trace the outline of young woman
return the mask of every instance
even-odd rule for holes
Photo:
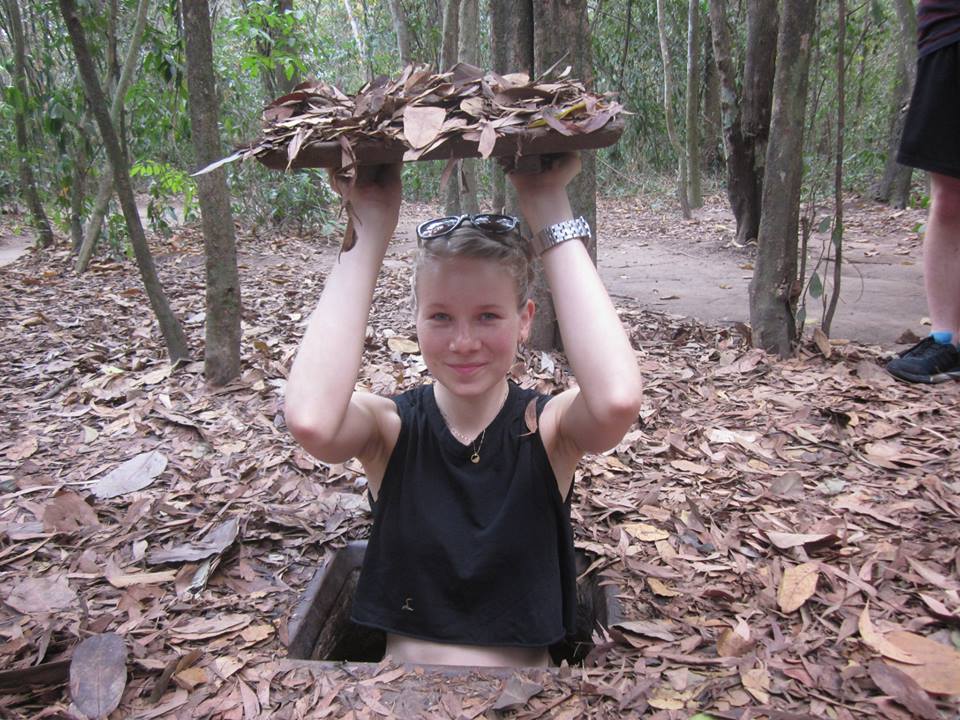
[[[314,456],[329,463],[357,457],[365,468],[375,519],[353,608],[353,620],[387,632],[387,654],[399,661],[432,664],[534,666],[548,663],[547,647],[573,630],[576,599],[569,511],[573,472],[582,455],[616,446],[635,419],[641,402],[641,380],[634,353],[584,244],[590,229],[572,214],[565,187],[581,169],[578,154],[558,156],[543,173],[509,175],[534,238],[521,239],[516,219],[497,214],[443,218],[420,224],[414,282],[417,340],[434,382],[391,398],[355,391],[369,311],[379,269],[398,220],[401,190],[399,165],[363,169],[350,195],[358,241],[332,268],[289,375],[284,417],[295,438]],[[552,397],[523,390],[505,378],[529,332],[535,308],[528,296],[530,256],[540,252],[565,346],[578,386]],[[527,419],[535,408],[536,430]]]

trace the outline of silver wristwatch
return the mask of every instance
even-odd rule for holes
[[[561,222],[544,228],[534,235],[531,240],[531,245],[535,253],[539,256],[549,249],[568,240],[579,239],[587,245],[591,237],[591,230],[586,220],[582,216],[575,219]]]

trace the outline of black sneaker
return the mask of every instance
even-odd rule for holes
[[[931,384],[941,383],[951,380],[960,380],[960,353],[953,344],[939,343],[929,336],[886,364],[886,370],[895,377],[904,381]]]

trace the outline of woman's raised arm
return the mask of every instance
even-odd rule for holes
[[[319,459],[330,462],[340,462],[351,457],[370,458],[382,453],[379,448],[385,432],[384,424],[394,407],[391,401],[354,390],[361,362],[365,332],[377,277],[389,242],[397,226],[401,196],[400,165],[360,167],[349,197],[357,239],[355,246],[350,251],[342,253],[327,277],[320,299],[310,318],[288,378],[285,397],[284,416],[290,431],[306,450]]]
[[[581,453],[602,451],[616,445],[636,418],[642,401],[642,382],[634,351],[586,248],[581,241],[567,241],[546,249],[541,257],[551,292],[565,350],[580,389],[557,397],[557,429],[562,443],[572,446]],[[565,187],[580,170],[580,158],[576,153],[556,157],[542,172],[529,174],[511,173],[509,177],[517,190],[520,209],[534,235],[555,224],[574,219]]]

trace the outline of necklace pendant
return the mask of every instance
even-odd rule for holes
[[[471,456],[470,459],[473,464],[478,464],[480,460],[480,458],[479,453],[475,451]]]

